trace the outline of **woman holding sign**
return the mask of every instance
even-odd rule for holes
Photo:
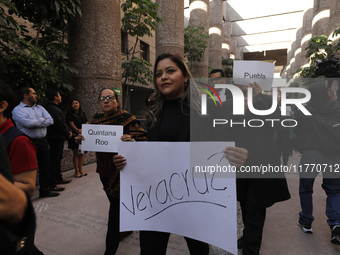
[[[147,132],[149,141],[190,141],[190,110],[199,114],[200,110],[199,100],[192,100],[190,105],[190,98],[198,98],[199,94],[195,83],[190,83],[191,75],[184,61],[179,55],[167,53],[159,56],[156,61],[154,67],[154,78],[155,96],[154,94],[155,103],[149,108],[147,116],[148,126]],[[170,233],[150,231],[140,231],[140,239],[141,255],[165,255]],[[247,156],[247,151],[243,149],[234,147],[226,149],[227,157],[231,163],[237,166],[245,163]],[[209,255],[209,245],[200,241],[185,237],[189,250],[191,255]],[[125,158],[121,155],[114,156],[114,163],[118,169],[122,169],[126,162]]]
[[[107,235],[106,236],[106,248],[105,255],[111,255],[116,253],[120,241],[119,222],[119,206],[120,178],[119,171],[113,163],[113,156],[117,153],[101,152],[96,152],[97,167],[96,171],[99,175],[110,204]],[[124,126],[121,140],[126,141],[141,141],[146,140],[146,133],[135,116],[121,109],[120,108],[117,92],[112,89],[106,88],[100,91],[98,98],[98,102],[102,111],[102,113],[95,115],[91,123],[91,124],[106,125],[120,125]],[[78,141],[85,138],[81,134],[76,137],[76,141]]]

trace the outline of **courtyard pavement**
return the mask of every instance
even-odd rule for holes
[[[73,180],[69,184],[63,185],[66,189],[58,197],[50,198],[39,198],[38,189],[33,197],[33,202],[37,216],[36,246],[46,255],[103,255],[105,250],[105,241],[107,218],[109,204],[101,185],[98,175],[95,171],[96,164],[91,164],[84,167],[84,171],[89,175],[81,178],[74,178],[72,170],[64,173],[64,178]],[[330,230],[326,222],[325,209],[326,196],[321,187],[322,179],[319,175],[315,181],[314,192],[314,213],[313,234],[306,234],[297,226],[296,222],[300,208],[298,193],[298,175],[291,174],[287,178],[292,198],[287,201],[275,204],[267,210],[267,216],[263,236],[261,255],[321,255],[340,255],[340,247],[330,243]],[[138,232],[134,232],[120,243],[117,255],[139,255],[139,249]],[[184,239],[176,235],[171,235],[167,255],[189,255]],[[216,247],[210,246],[210,255],[225,255],[231,254]],[[296,164],[299,160],[299,155],[295,154],[290,159],[289,164]],[[242,224],[239,216],[239,236],[242,230]]]

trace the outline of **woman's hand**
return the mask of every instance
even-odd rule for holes
[[[75,143],[80,144],[81,144],[81,141],[86,139],[84,137],[82,134],[78,134],[74,139],[75,139]]]
[[[123,170],[121,169],[125,166],[126,162],[126,158],[125,160],[124,156],[120,155],[115,155],[113,158],[113,162],[116,167],[119,170]]]
[[[120,139],[123,141],[136,141],[130,136],[132,135],[124,134],[123,137],[122,135]]]
[[[232,166],[239,167],[244,165],[248,157],[248,152],[246,149],[238,147],[231,147],[229,146],[225,148],[224,153],[225,156],[229,161]]]

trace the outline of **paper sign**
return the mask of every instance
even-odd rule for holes
[[[86,124],[82,124],[82,134],[84,137],[86,139],[82,141],[82,150],[86,151],[109,152],[118,152],[117,144],[120,140],[120,139],[123,134],[123,126],[115,125],[102,125]]]
[[[226,173],[230,165],[228,161],[223,155],[223,149],[227,146],[234,146],[234,143],[220,142],[137,142],[133,143],[119,142],[119,153],[126,158],[126,165],[120,173],[120,231],[147,230],[174,233],[212,244],[237,255],[237,218],[235,173]]]
[[[261,88],[266,91],[270,91],[272,86],[274,74],[274,67],[275,67],[274,63],[265,62],[261,61],[239,61],[235,60],[233,63],[233,79],[235,84],[242,85],[248,85],[254,82],[258,83]]]

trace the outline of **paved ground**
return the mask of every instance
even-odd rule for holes
[[[95,163],[83,168],[89,175],[78,179],[73,177],[73,171],[64,173],[64,177],[73,179],[70,184],[65,185],[66,190],[62,192],[59,197],[51,198],[38,198],[38,191],[32,199],[36,210],[37,220],[36,245],[47,255],[103,255],[105,248],[105,239],[108,207],[108,203],[97,174],[95,172]],[[267,210],[267,217],[264,231],[261,255],[297,255],[301,254],[306,255],[340,255],[340,247],[330,243],[330,231],[326,223],[325,208],[325,201],[326,197],[321,187],[322,178],[318,177],[315,183],[314,200],[315,220],[313,224],[314,234],[305,234],[296,224],[297,219],[300,208],[298,194],[298,175],[291,175],[287,178],[292,197],[289,201],[276,204]],[[138,232],[134,233],[121,242],[117,255],[139,255]],[[167,255],[189,255],[183,238],[172,234]],[[216,247],[211,247],[210,255],[227,255],[228,253]],[[297,163],[299,159],[298,155],[294,155],[288,163]],[[241,233],[241,222],[239,222],[239,233]]]

